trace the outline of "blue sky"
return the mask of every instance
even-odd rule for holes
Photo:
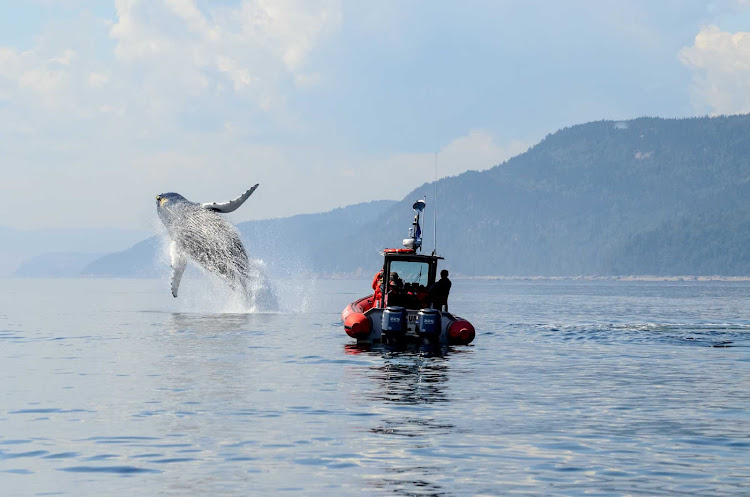
[[[750,112],[750,2],[746,0],[700,1],[424,1],[398,2],[270,0],[205,1],[185,0],[39,0],[26,2],[0,1],[0,159],[5,180],[0,186],[7,208],[0,215],[0,225],[22,228],[95,227],[151,228],[155,218],[154,194],[174,190],[195,201],[225,201],[258,181],[262,187],[232,219],[238,221],[320,211],[367,200],[400,197],[432,177],[434,153],[439,152],[440,176],[455,175],[469,169],[487,169],[519,153],[561,127],[592,120],[636,118],[643,115],[673,117]]]

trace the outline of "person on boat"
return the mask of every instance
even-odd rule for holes
[[[452,283],[448,278],[449,272],[445,269],[440,272],[441,278],[431,286],[428,295],[428,301],[431,305],[431,307],[448,312],[448,306],[447,302]]]
[[[390,272],[388,284],[386,289],[385,304],[387,306],[403,306],[407,303],[404,302],[404,282],[399,276],[397,272]]]
[[[399,290],[403,288],[403,281],[399,276],[397,272],[390,273],[391,286],[395,289]]]
[[[376,273],[373,279],[372,286],[374,293],[374,306],[378,306],[382,297],[382,287],[383,271],[382,269],[377,273]]]

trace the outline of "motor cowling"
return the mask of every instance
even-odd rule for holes
[[[448,331],[448,336],[450,344],[459,344],[463,345],[468,344],[475,338],[475,329],[471,323],[463,319],[459,319],[450,324]]]
[[[382,322],[381,324],[383,333],[389,335],[401,335],[406,332],[407,322],[406,309],[398,306],[389,306],[382,312]]]
[[[361,313],[353,312],[344,319],[344,325],[346,333],[351,337],[357,339],[361,339],[367,337],[370,333],[372,326],[368,317]]]
[[[441,315],[439,311],[435,309],[421,309],[417,315],[417,328],[419,335],[432,336],[439,335],[440,331]]]

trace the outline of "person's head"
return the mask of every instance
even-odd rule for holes
[[[449,273],[446,269],[442,270],[440,274],[441,276],[441,278],[447,278],[449,274]]]
[[[390,275],[390,280],[393,281],[397,281],[399,277],[398,273],[396,272],[391,272]]]

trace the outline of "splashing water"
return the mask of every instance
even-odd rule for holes
[[[218,276],[197,265],[189,264],[184,277],[179,297],[173,300],[177,311],[190,313],[229,314],[260,313],[274,313],[279,311],[278,301],[274,285],[266,278],[261,281],[248,280],[247,290],[232,288],[223,277]],[[254,298],[256,292],[270,294],[273,301],[269,304],[263,304],[257,301],[261,300]],[[164,278],[165,291],[168,291],[168,278]]]

